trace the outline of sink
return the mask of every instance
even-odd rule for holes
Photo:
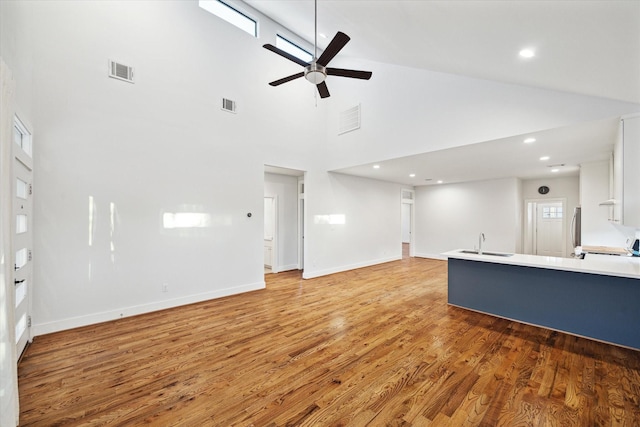
[[[486,251],[482,251],[482,255],[496,256],[505,257],[509,257],[514,255],[510,253],[499,253]],[[468,254],[474,254],[478,255],[480,253],[476,250],[461,250],[458,252]]]

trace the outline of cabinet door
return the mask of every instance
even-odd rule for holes
[[[624,119],[623,124],[623,157],[624,161],[623,174],[623,225],[640,228],[640,116]]]
[[[623,224],[622,213],[623,208],[622,204],[623,198],[623,168],[624,170],[623,161],[623,122],[621,119],[619,125],[614,147],[613,158],[613,198],[619,202],[612,206],[613,222],[617,224]]]

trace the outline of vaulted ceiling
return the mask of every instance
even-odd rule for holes
[[[449,0],[445,1],[404,0],[318,0],[318,32],[328,36],[318,38],[319,48],[324,47],[339,29],[351,35],[351,41],[340,54],[369,60],[505,82],[640,104],[640,1],[592,0],[518,1]],[[314,3],[310,0],[245,0],[245,2],[311,43],[314,39]],[[584,154],[571,159],[576,165],[585,160],[585,149],[593,147],[592,159],[601,158],[610,146],[616,128],[611,121],[604,121],[576,126],[573,133],[561,128],[556,135],[551,131],[546,135],[549,141],[565,140],[568,148]],[[428,163],[433,157],[419,159],[413,157],[391,160],[383,169],[403,171],[397,176],[372,171],[370,165],[345,169],[349,173],[406,183],[411,183],[406,177],[407,168]],[[518,177],[544,176],[549,170],[541,167],[536,161],[518,163]],[[466,176],[446,181],[488,178],[485,165],[474,172],[474,165],[468,166]],[[495,141],[485,145],[488,160],[500,150],[501,142]],[[464,148],[438,153],[440,157],[465,155]],[[518,52],[525,48],[533,49],[535,57],[527,59],[519,56]],[[496,173],[491,175],[515,173],[514,167],[499,171],[499,165],[495,165]],[[584,141],[590,134],[602,142],[585,145]]]

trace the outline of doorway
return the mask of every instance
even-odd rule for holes
[[[566,227],[566,201],[563,199],[554,199],[552,200],[527,200],[525,208],[526,215],[525,220],[524,247],[524,253],[537,255],[559,257],[566,257],[566,240],[567,234]]]
[[[265,165],[264,176],[264,263],[265,273],[275,273],[299,269],[303,269],[304,252],[304,172],[297,170]]]
[[[402,258],[415,257],[415,247],[413,238],[414,220],[414,205],[415,191],[413,190],[403,189],[401,193],[401,231],[402,253]]]

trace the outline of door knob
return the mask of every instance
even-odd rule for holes
[[[22,279],[20,280],[14,279],[14,284],[17,285],[22,283],[25,282],[26,279]]]

